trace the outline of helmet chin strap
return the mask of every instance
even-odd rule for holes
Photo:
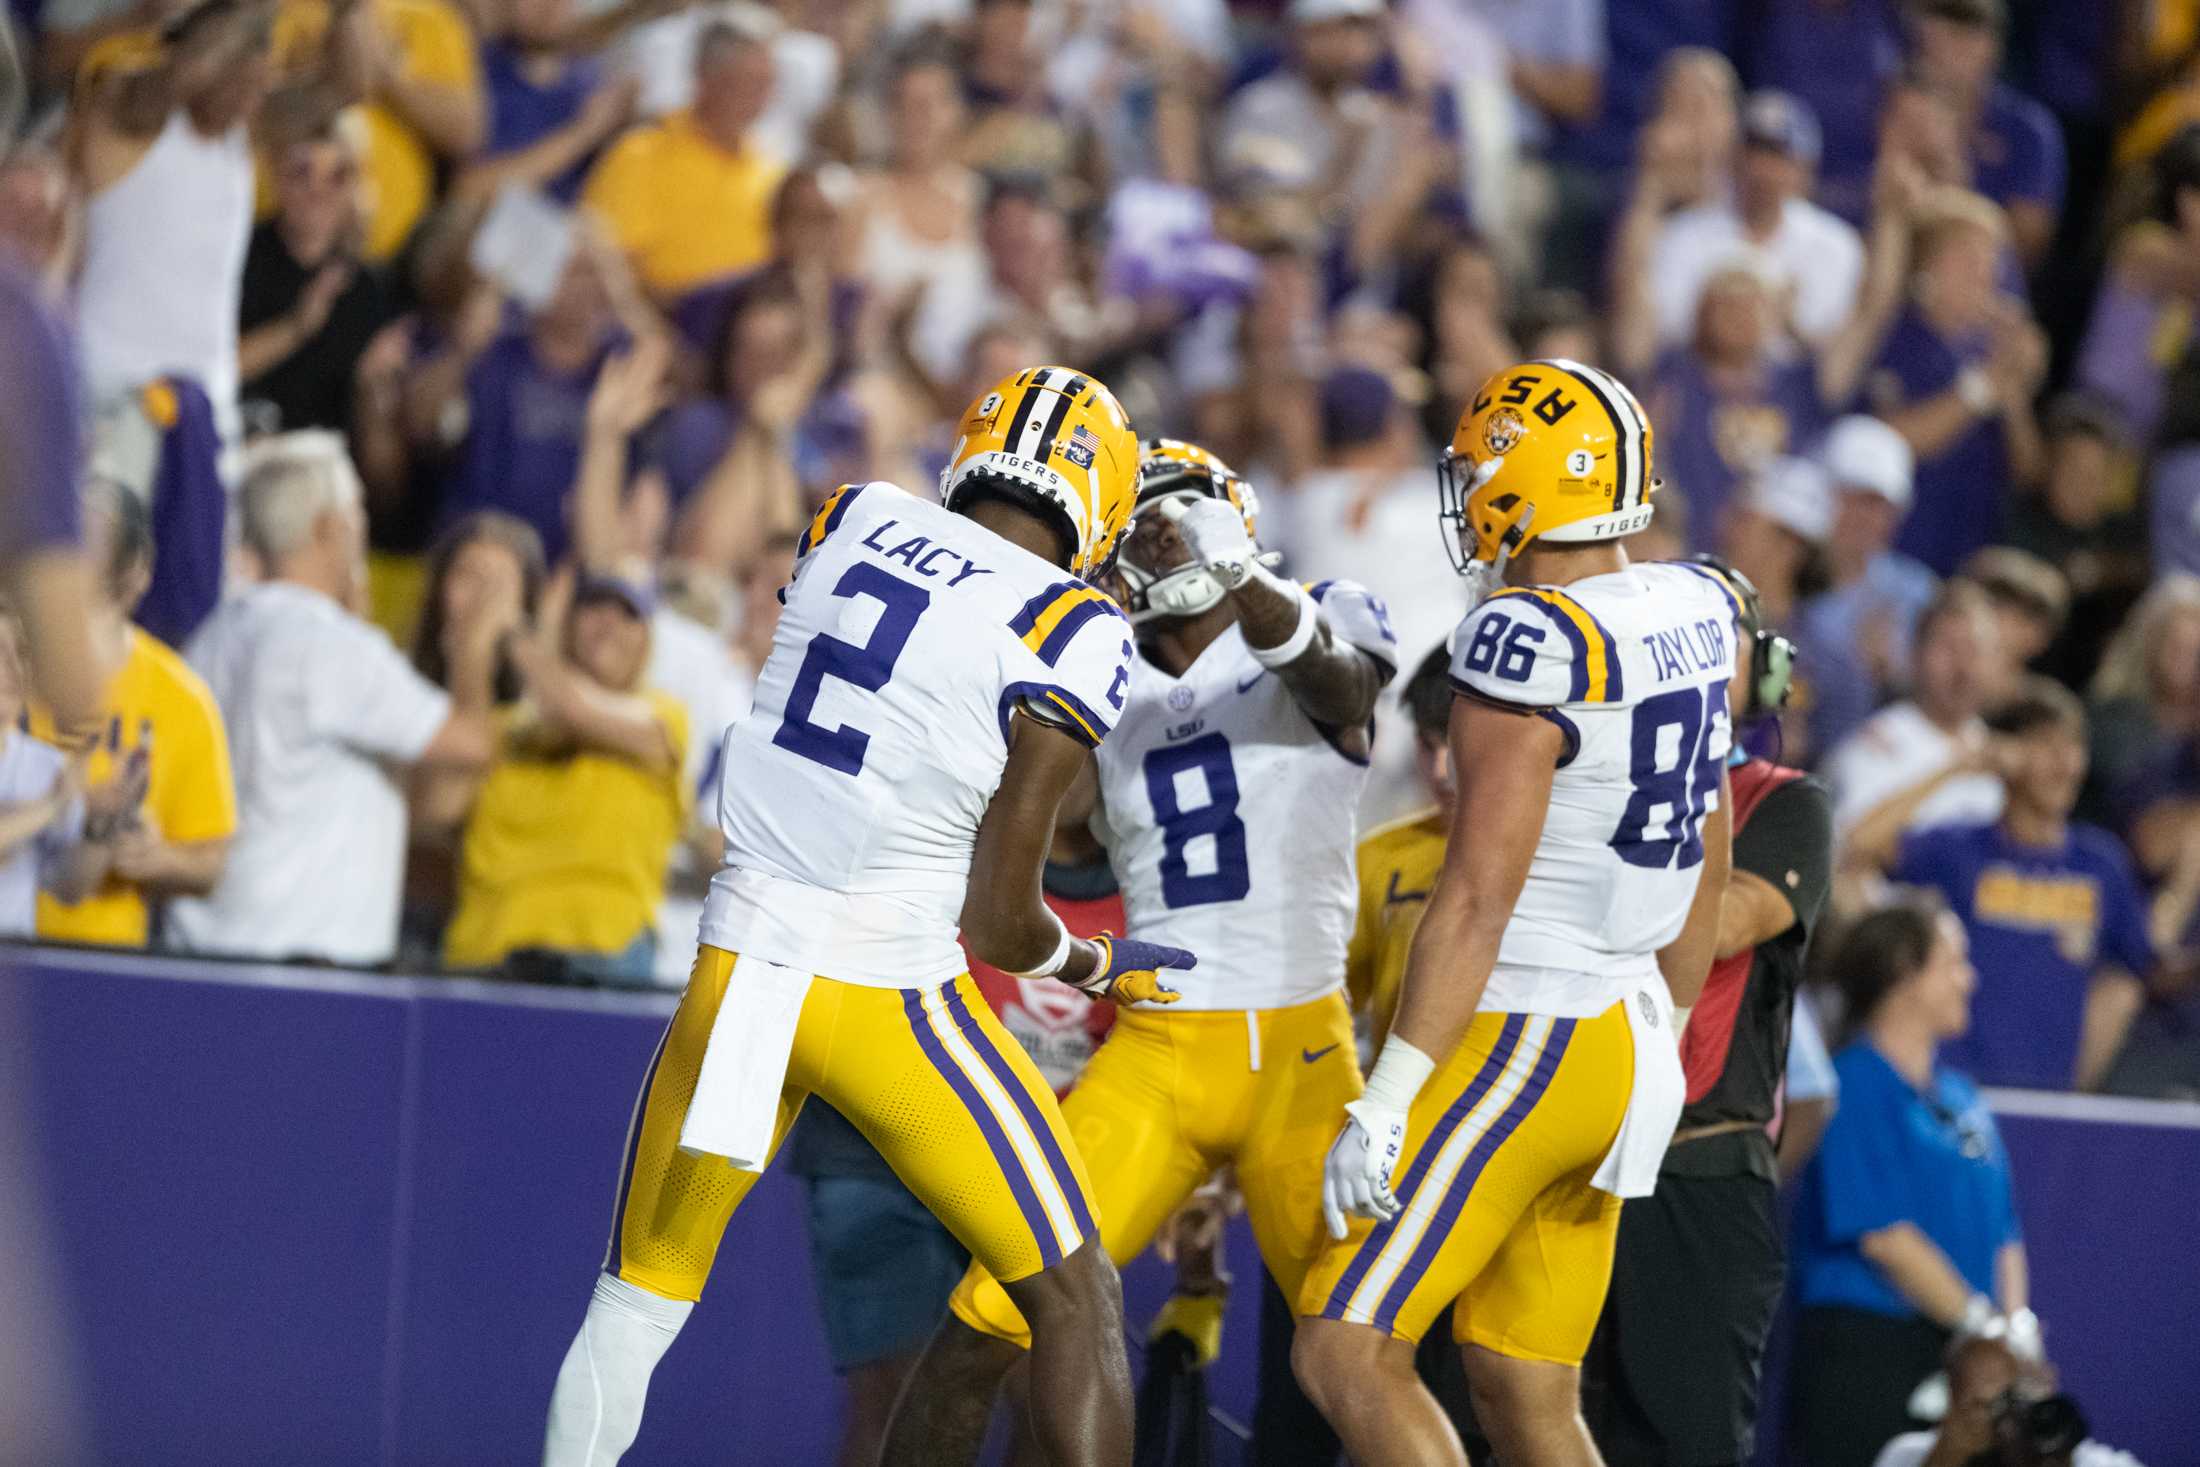
[[[1468,588],[1471,609],[1503,586],[1505,572],[1516,549],[1525,543],[1534,515],[1534,505],[1530,504],[1524,507],[1521,517],[1500,539],[1498,551],[1493,561],[1487,562],[1476,561],[1470,562],[1464,575]]]

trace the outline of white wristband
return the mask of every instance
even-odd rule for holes
[[[1312,598],[1297,584],[1261,571],[1259,577],[1278,590],[1295,598],[1299,609],[1298,621],[1292,632],[1282,644],[1268,649],[1247,644],[1253,658],[1264,667],[1273,670],[1287,665],[1302,656],[1315,638],[1319,621],[1318,610]]]
[[[1022,979],[1034,979],[1057,976],[1063,969],[1068,960],[1074,939],[1050,909],[1048,915],[1057,928],[1058,939],[1050,956],[1038,966],[1026,971],[1007,970],[1012,976]]]
[[[1407,1110],[1433,1071],[1434,1061],[1410,1043],[1393,1034],[1387,1040],[1366,1082],[1360,1101],[1373,1107],[1395,1111]]]

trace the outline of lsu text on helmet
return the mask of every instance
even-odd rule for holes
[[[1089,580],[1106,570],[1130,521],[1138,485],[1138,444],[1122,408],[1104,383],[1068,367],[1044,366],[1022,370],[979,397],[965,414],[940,485],[943,504],[958,512],[982,494],[1000,496],[1032,510],[1061,529],[1073,551],[1068,570]]]
[[[1463,414],[1439,466],[1440,516],[1455,567],[1483,594],[1495,589],[1510,558],[1537,538],[1556,544],[1580,544],[1621,538],[1647,527],[1653,515],[1652,431],[1647,416],[1631,392],[1612,376],[1576,361],[1553,359],[1520,363],[1488,378]]]

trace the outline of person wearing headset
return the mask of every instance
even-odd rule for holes
[[[1652,1195],[1629,1200],[1622,1211],[1612,1283],[1585,1372],[1584,1407],[1595,1439],[1610,1465],[1747,1462],[1753,1455],[1762,1353],[1785,1275],[1773,1126],[1808,943],[1824,908],[1832,870],[1831,797],[1818,779],[1743,751],[1749,730],[1775,718],[1787,701],[1796,648],[1764,624],[1754,586],[1716,557],[1698,556],[1729,579],[1743,596],[1746,614],[1729,699],[1737,735],[1729,764],[1733,801],[1733,854],[1710,975],[1681,1032],[1687,1102]]]

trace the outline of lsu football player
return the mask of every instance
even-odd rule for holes
[[[1729,854],[1724,775],[1739,602],[1715,572],[1681,563],[1632,564],[1620,542],[1652,518],[1651,428],[1633,394],[1601,371],[1570,361],[1528,361],[1489,378],[1464,414],[1439,469],[1441,512],[1456,563],[1482,596],[1454,635],[1451,653],[1452,838],[1412,942],[1395,1021],[1327,1159],[1323,1206],[1333,1239],[1301,1288],[1294,1367],[1359,1464],[1466,1464],[1454,1428],[1413,1373],[1416,1342],[1449,1303],[1483,1430],[1510,1467],[1579,1467],[1599,1460],[1579,1412],[1579,1369],[1608,1285],[1622,1196],[1648,1193],[1683,1100],[1674,1008],[1691,1003],[1707,972]]]
[[[1360,586],[1334,581],[1305,588],[1272,575],[1254,539],[1257,508],[1252,488],[1207,451],[1163,438],[1147,444],[1137,516],[1118,568],[1137,637],[1125,708],[1096,757],[1097,824],[1123,892],[1129,933],[1203,955],[1172,1006],[1124,1009],[1062,1106],[1090,1177],[1105,1249],[1118,1262],[1137,1256],[1189,1196],[1220,1168],[1233,1167],[1263,1259],[1290,1292],[1319,1251],[1322,1168],[1338,1112],[1359,1094],[1360,1078],[1342,975],[1354,911],[1354,815],[1367,774],[1373,709],[1397,657],[1384,606]],[[938,1463],[976,1461],[995,1388],[1033,1337],[1018,1304],[979,1260],[965,1276],[909,1390],[965,1406],[934,1444]]]
[[[1033,1427],[1052,1463],[1127,1462],[1132,1410],[1117,1275],[1097,1240],[1092,1191],[1047,1083],[998,1022],[968,976],[957,930],[981,958],[1019,976],[1056,976],[1099,999],[1168,1000],[1156,970],[1192,967],[1190,953],[1129,940],[1073,940],[1041,900],[1041,873],[1062,798],[1126,707],[1132,631],[1116,603],[1083,579],[1105,572],[1133,515],[1139,446],[1116,399],[1095,379],[1065,367],[1020,371],[970,406],[935,505],[882,482],[845,486],[828,499],[806,532],[752,713],[725,734],[720,809],[727,859],[710,884],[691,981],[645,1078],[627,1143],[605,1266],[553,1392],[544,1458],[549,1467],[614,1464],[637,1434],[648,1377],[698,1299],[727,1223],[810,1094],[819,1094],[860,1129],[910,1188],[1000,1280],[1033,1328]],[[904,1399],[912,1424],[891,1429],[885,1463],[922,1460],[925,1401]]]

